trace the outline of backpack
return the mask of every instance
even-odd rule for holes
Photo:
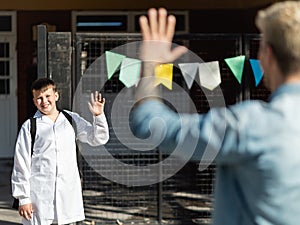
[[[33,153],[33,148],[35,140],[36,132],[36,118],[32,117],[30,117],[30,125],[31,143],[31,157]],[[74,122],[74,127],[72,121],[72,117],[67,112],[63,110],[60,110],[58,111],[62,112],[69,122],[73,127],[76,135],[76,125]],[[18,210],[19,206],[19,199],[17,199],[13,197],[13,201],[12,208]],[[78,153],[79,153],[77,144],[76,143],[76,148],[77,160],[78,162]],[[80,172],[80,177],[82,177],[81,173]]]

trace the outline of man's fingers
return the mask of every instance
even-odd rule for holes
[[[167,25],[166,35],[167,41],[172,42],[173,37],[175,32],[176,20],[175,16],[171,15],[169,16],[168,17],[168,22],[167,20],[168,27]]]
[[[161,35],[165,35],[166,29],[166,25],[167,25],[166,23],[167,13],[166,9],[162,8],[161,7],[158,11],[159,15],[159,28],[158,28],[160,36]]]
[[[142,16],[139,18],[139,22],[141,30],[141,31],[143,38],[143,40],[151,40],[151,35],[149,26],[147,17],[146,16]]]
[[[141,50],[141,59],[144,61],[151,61],[161,63],[171,62],[175,60],[187,51],[185,47],[179,47],[172,50],[170,47],[175,33],[176,20],[175,16],[171,15],[168,16],[167,10],[164,8],[160,8],[157,10],[152,8],[148,10],[148,19],[144,16],[140,16],[140,22],[141,30],[143,37],[143,42]]]
[[[150,27],[150,31],[152,35],[151,35],[154,40],[157,40],[158,36],[158,23],[157,10],[153,8],[152,8],[148,10],[149,23]]]

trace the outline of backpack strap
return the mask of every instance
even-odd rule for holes
[[[81,181],[82,185],[83,183],[83,179],[82,181],[83,177],[82,168],[79,162],[80,162],[80,153],[77,141],[76,142],[77,130],[76,123],[74,122],[72,117],[69,113],[64,110],[58,110],[63,113],[64,117],[65,116],[72,126],[74,130],[75,134],[76,150],[77,162],[79,169],[79,173]]]
[[[73,122],[73,119],[71,115],[64,110],[58,110],[63,113],[63,114],[67,119],[73,127],[75,132],[75,136],[77,132],[76,124],[77,123]]]
[[[31,142],[31,157],[33,153],[34,141],[35,143],[36,129],[36,118],[32,117],[30,117],[30,126]]]
[[[67,113],[67,112],[63,110],[58,110],[63,113],[66,118],[67,118],[71,125],[73,124],[73,120],[69,113]]]

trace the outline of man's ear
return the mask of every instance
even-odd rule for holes
[[[275,57],[273,49],[271,45],[270,44],[266,44],[265,51],[265,57],[267,57],[267,61],[269,65],[270,63],[274,62],[274,59],[276,62],[276,57]]]

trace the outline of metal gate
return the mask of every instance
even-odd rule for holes
[[[105,111],[110,129],[110,140],[106,145],[98,148],[91,148],[82,144],[81,168],[84,174],[83,192],[86,217],[85,223],[100,224],[209,224],[213,208],[213,191],[215,172],[215,165],[211,164],[204,171],[198,171],[198,162],[187,162],[176,174],[171,174],[172,167],[176,160],[170,162],[170,172],[167,167],[157,169],[157,175],[170,173],[168,179],[147,185],[133,185],[138,175],[146,166],[160,162],[168,157],[156,149],[145,151],[134,151],[125,143],[119,140],[116,132],[127,132],[126,117],[132,103],[132,99],[123,99],[122,106],[115,106],[115,103],[126,88],[118,78],[119,69],[109,80],[102,75],[106,73],[105,62],[105,52],[125,46],[125,51],[130,55],[137,55],[136,51],[126,44],[140,41],[140,34],[92,33],[75,33],[72,44],[62,39],[62,33],[50,33],[52,47],[48,49],[48,71],[50,70],[58,83],[62,81],[72,81],[73,109],[88,118],[90,113],[85,105],[91,91],[99,90],[107,100]],[[246,61],[242,84],[238,83],[225,63],[224,58],[233,57],[239,55],[256,58],[257,48],[259,39],[258,35],[226,34],[189,34],[176,36],[174,41],[179,44],[183,44],[205,61],[219,61],[222,81],[220,89],[204,93],[199,84],[195,82],[190,90],[187,89],[179,70],[174,70],[174,82],[188,93],[199,113],[208,112],[210,103],[219,97],[223,97],[227,106],[246,99],[266,99],[269,94],[262,84],[255,88],[249,64]],[[71,77],[66,78],[64,74],[52,68],[67,61],[73,72]],[[73,48],[73,57],[72,62],[63,54],[50,57],[53,52],[57,52],[55,46],[62,48],[64,44],[70,46],[65,48],[66,52]],[[175,91],[170,94],[172,101],[183,104],[188,110],[189,106],[180,94]],[[153,175],[145,170],[143,179],[151,181]],[[128,170],[128,165],[135,166],[136,170]],[[118,166],[114,165],[115,160],[121,162]],[[68,41],[71,34],[65,33]],[[117,125],[114,121],[114,116],[118,118]],[[50,63],[54,58],[56,63]],[[122,182],[116,182],[121,178]],[[132,90],[129,89],[124,95]],[[139,167],[141,171],[137,171]]]

